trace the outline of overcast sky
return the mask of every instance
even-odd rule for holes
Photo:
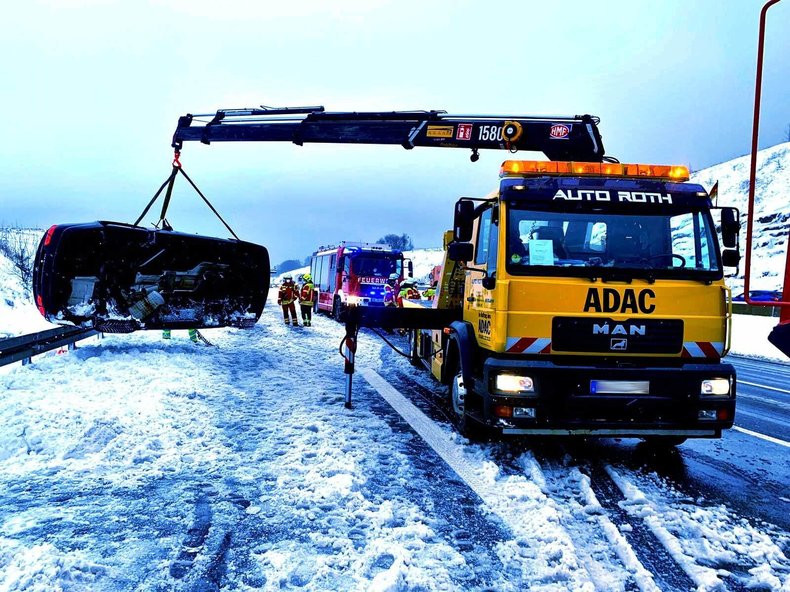
[[[170,140],[180,115],[237,107],[321,104],[331,111],[436,109],[465,114],[598,114],[607,153],[629,162],[684,163],[697,169],[749,153],[758,21],[762,0],[555,1],[281,1],[185,0],[181,1],[27,0],[4,5],[0,58],[0,223],[40,227],[99,219],[133,222],[169,172],[172,154]],[[452,204],[459,195],[483,195],[494,188],[504,152],[484,151],[473,165],[467,151],[367,146],[244,144],[186,144],[182,164],[241,238],[267,245],[274,262],[307,256],[319,245],[341,240],[374,240],[387,233],[409,233],[418,247],[440,246],[442,230],[451,226]],[[784,141],[790,121],[790,0],[769,10],[761,147]],[[228,236],[198,196],[181,182],[168,217],[177,230]],[[145,222],[157,221],[156,207]]]

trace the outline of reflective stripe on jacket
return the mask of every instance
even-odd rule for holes
[[[298,293],[295,285],[292,284],[288,285],[284,284],[280,288],[278,294],[278,304],[283,305],[287,305],[293,302],[298,299]]]
[[[301,304],[313,303],[315,297],[314,284],[311,282],[305,282],[301,287],[299,295],[299,299]]]

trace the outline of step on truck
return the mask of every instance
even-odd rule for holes
[[[738,211],[720,207],[716,217],[726,250],[721,251],[711,201],[703,186],[688,182],[688,168],[609,162],[552,162],[507,160],[501,167],[499,189],[482,199],[461,198],[455,206],[454,229],[445,234],[445,255],[437,295],[431,303],[407,302],[405,306],[431,306],[434,310],[457,311],[457,319],[441,329],[415,329],[412,352],[448,390],[449,401],[462,430],[472,435],[490,427],[504,434],[640,437],[676,444],[690,437],[720,437],[722,430],[732,426],[735,411],[736,377],[733,367],[720,361],[728,350],[731,309],[722,269],[738,264]]]

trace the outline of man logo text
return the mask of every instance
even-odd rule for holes
[[[593,324],[593,334],[596,335],[600,334],[607,335],[638,335],[642,336],[646,335],[646,326],[630,324],[626,325],[620,324],[610,325],[608,322],[603,324]]]

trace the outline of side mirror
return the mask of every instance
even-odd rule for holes
[[[461,243],[469,242],[472,238],[472,228],[474,217],[474,213],[475,207],[473,201],[466,199],[461,199],[456,202],[454,214],[454,226],[453,233],[454,241]]]
[[[741,257],[739,251],[736,249],[726,249],[722,251],[722,263],[724,267],[738,267]]]
[[[735,208],[729,207],[721,209],[721,218],[722,240],[724,247],[729,248],[737,248],[738,242],[738,235],[740,230],[739,211]]]
[[[447,258],[453,261],[467,262],[473,259],[474,247],[472,243],[466,242],[451,242],[447,248]]]
[[[408,277],[413,277],[413,264],[412,260],[407,260],[407,265]]]

